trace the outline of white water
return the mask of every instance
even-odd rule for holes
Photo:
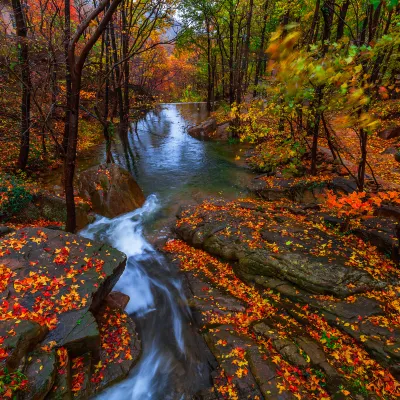
[[[190,318],[190,312],[186,304],[181,282],[160,253],[155,250],[146,240],[143,234],[143,223],[153,215],[160,207],[156,195],[150,195],[143,207],[114,219],[99,217],[96,221],[81,232],[82,236],[107,242],[127,255],[128,261],[125,270],[114,289],[130,296],[130,301],[126,309],[128,313],[133,315],[139,326],[141,332],[142,348],[142,354],[140,360],[127,379],[98,396],[99,399],[117,400],[170,399],[181,398],[181,394],[178,395],[172,385],[174,369],[183,367],[179,364],[185,363],[185,341],[183,331],[183,326]]]

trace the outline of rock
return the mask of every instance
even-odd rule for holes
[[[81,173],[78,178],[78,188],[79,194],[82,198],[91,202],[93,211],[98,214],[111,218],[131,211],[142,206],[145,200],[144,194],[129,172],[115,164],[102,164],[91,168]]]
[[[379,137],[385,140],[387,140],[400,137],[400,126],[393,126],[379,133]]]
[[[62,314],[59,318],[58,328],[48,334],[44,343],[55,341],[58,345],[66,348],[71,356],[72,357],[78,356],[90,351],[95,358],[99,359],[100,335],[96,321],[91,312],[86,309],[78,310],[73,313],[68,313]]]
[[[273,201],[280,200],[285,198],[299,203],[310,204],[315,204],[323,202],[323,192],[328,186],[328,182],[323,182],[304,184],[294,178],[284,179],[275,179],[272,186],[266,182],[261,176],[254,179],[248,187],[249,190],[258,196],[268,201]]]
[[[28,390],[20,393],[20,398],[24,400],[42,400],[50,391],[55,380],[56,372],[56,363],[55,350],[49,352],[39,351],[31,354],[24,372],[28,380]]]
[[[308,337],[302,336],[297,339],[297,342],[301,349],[308,355],[313,366],[317,367],[324,371],[327,377],[327,383],[331,393],[340,394],[341,389],[343,386],[344,380],[335,368],[333,368],[326,358],[326,355],[322,348],[313,340]]]
[[[398,151],[399,150],[395,147],[391,147],[393,146],[386,148],[385,150],[380,153],[383,154],[388,154],[395,155]]]
[[[199,125],[189,128],[188,131],[189,135],[197,139],[204,140],[214,140],[217,128],[217,124],[215,118],[210,118],[203,122]],[[221,128],[222,132],[223,128]]]
[[[253,375],[252,374],[248,374],[240,378],[236,375],[237,367],[236,365],[232,363],[232,356],[228,355],[236,348],[246,349],[246,354],[252,346],[256,345],[246,338],[240,337],[234,333],[234,327],[227,325],[223,325],[214,333],[208,332],[204,334],[205,339],[209,347],[216,358],[219,362],[221,367],[224,371],[225,375],[231,377],[237,391],[239,399],[255,398],[255,396],[261,396],[258,386]],[[226,343],[226,346],[219,345],[220,341]]]
[[[21,359],[39,343],[45,336],[48,331],[47,327],[31,321],[23,320],[18,323],[14,320],[7,320],[3,321],[0,321],[0,337],[5,338],[1,346],[1,347],[8,352],[7,359],[4,361],[8,369],[12,371],[16,369],[20,365]],[[14,336],[9,332],[15,332]]]
[[[51,390],[46,396],[46,400],[72,400],[71,381],[71,358],[66,350],[61,349],[57,351],[57,364],[56,362],[57,372],[55,381]]]
[[[216,133],[214,139],[215,140],[226,141],[231,136],[229,130],[230,124],[229,122],[225,122],[227,123],[219,124],[217,127]]]
[[[65,197],[60,197],[43,191],[33,195],[33,199],[24,210],[21,211],[14,219],[15,221],[25,223],[43,219],[56,222],[64,222],[66,219],[66,206]],[[91,207],[87,204],[81,203],[76,206],[76,213],[77,229],[81,229],[94,220],[89,214]]]
[[[237,262],[236,272],[247,281],[256,282],[261,277],[278,279],[311,293],[331,294],[340,298],[374,289],[378,290],[384,288],[391,279],[398,281],[394,273],[387,276],[388,281],[375,279],[367,270],[353,267],[348,261],[353,254],[349,244],[345,244],[348,248],[344,249],[339,237],[327,233],[322,229],[299,222],[296,218],[284,213],[278,214],[274,208],[265,214],[256,210],[250,212],[237,205],[214,206],[211,210],[205,206],[190,207],[180,217],[188,216],[196,208],[196,219],[202,222],[197,225],[183,222],[176,227],[176,233],[187,242],[203,249],[211,254],[229,261]],[[310,249],[327,245],[323,243],[327,243],[334,248],[342,248],[341,253],[332,253],[328,256],[314,254]],[[248,228],[249,224],[264,226],[258,232],[260,242],[250,246],[246,243],[254,242],[253,231]],[[306,229],[307,235],[301,235]],[[354,240],[354,247],[359,246]],[[237,235],[240,230],[240,241]],[[316,238],[319,244],[313,243]],[[313,216],[309,211],[308,216]]]
[[[91,384],[90,380],[92,372],[92,358],[90,353],[85,353],[84,355],[76,358],[72,359],[71,364],[71,374],[72,376],[71,385],[74,399],[85,400],[89,398],[91,394]]]
[[[2,346],[10,352],[5,363],[13,368],[21,365],[21,360],[28,360],[36,354],[38,348],[49,351],[45,354],[43,368],[36,369],[35,365],[28,363],[26,369],[29,375],[32,397],[25,397],[31,399],[43,399],[54,381],[53,368],[50,364],[54,364],[54,352],[62,346],[73,357],[89,352],[95,361],[100,358],[100,339],[98,325],[91,312],[97,312],[102,302],[108,295],[124,270],[126,259],[124,254],[104,244],[87,240],[77,235],[43,228],[23,228],[0,238],[0,263],[6,271],[12,272],[1,295],[0,306],[2,314],[10,318],[0,322],[0,330],[15,330],[15,335],[6,336]],[[34,353],[29,353],[35,345]],[[20,318],[20,324],[14,323]],[[35,397],[36,393],[40,393],[40,397]]]
[[[112,308],[120,308],[118,309],[124,310],[128,304],[129,303],[130,297],[127,295],[120,292],[116,292],[112,291],[106,298],[105,297],[104,304]]]
[[[141,345],[134,321],[125,313],[121,311],[119,305],[113,308],[104,303],[96,316],[97,322],[102,333],[104,342],[107,346],[101,346],[100,359],[103,367],[99,372],[94,374],[92,381],[94,381],[92,392],[97,393],[109,386],[125,378],[138,360],[141,352]],[[117,359],[109,353],[111,344],[110,342],[116,342],[117,355]],[[124,351],[120,351],[121,343],[125,341],[129,342]]]
[[[8,227],[5,225],[0,225],[0,237],[5,235],[13,231],[13,229]]]

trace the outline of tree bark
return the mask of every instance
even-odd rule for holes
[[[63,140],[62,145],[64,152],[63,156],[65,157],[66,152],[68,144],[68,139],[70,127],[70,114],[71,104],[70,104],[72,93],[71,68],[68,59],[68,52],[69,44],[71,37],[70,14],[70,0],[65,0],[64,23],[64,52],[66,67],[65,75],[66,85],[66,103],[65,120]]]
[[[342,5],[340,9],[338,21],[337,32],[336,37],[336,41],[338,41],[342,38],[344,33],[345,21],[348,9],[350,4],[350,0],[346,0]]]
[[[259,81],[260,75],[262,70],[262,66],[264,61],[264,48],[265,44],[266,30],[268,14],[267,15],[268,10],[269,0],[266,0],[264,4],[264,9],[263,22],[261,34],[260,44],[260,48],[257,56],[256,65],[255,77],[254,82],[254,86],[253,97],[257,97],[257,88]]]
[[[20,77],[22,86],[21,103],[21,118],[20,141],[20,149],[17,163],[17,167],[22,170],[25,170],[28,162],[30,142],[30,119],[31,97],[31,82],[29,56],[29,48],[27,40],[27,36],[28,30],[24,11],[22,6],[20,0],[12,0],[12,4],[16,25],[16,31],[18,38],[19,61],[21,70]]]

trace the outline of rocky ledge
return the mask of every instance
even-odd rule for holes
[[[129,298],[122,294],[110,292],[125,268],[126,258],[122,253],[106,245],[88,240],[73,234],[42,228],[26,228],[4,235],[0,241],[0,398],[38,399],[85,399],[126,376],[139,357],[140,345],[134,323],[123,310]]]
[[[295,204],[288,200],[269,202],[262,200],[246,199],[234,202],[214,201],[183,209],[179,214],[175,232],[178,238],[167,242],[165,249],[185,272],[188,295],[199,327],[210,349],[218,361],[219,367],[214,373],[214,385],[211,393],[203,396],[208,399],[230,398],[317,399],[394,399],[400,397],[400,322],[399,318],[400,272],[396,265],[374,245],[353,234],[341,232],[326,221],[321,213],[305,205]]]

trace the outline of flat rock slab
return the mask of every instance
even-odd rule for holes
[[[247,376],[239,378],[235,366],[242,365],[253,378],[264,398],[278,398],[299,393],[314,393],[319,388],[321,397],[343,399],[350,395],[358,399],[378,399],[381,390],[388,391],[387,398],[399,397],[400,362],[400,332],[398,320],[399,271],[391,260],[370,244],[351,234],[345,234],[326,225],[322,214],[287,202],[269,202],[247,199],[232,202],[214,201],[183,209],[179,213],[175,231],[182,240],[172,240],[166,243],[165,249],[182,268],[189,286],[190,305],[194,308],[198,327],[206,336],[208,345],[227,375],[235,380],[235,388],[243,394],[249,391]],[[245,358],[233,359],[238,353],[233,349],[244,348]],[[380,388],[369,384],[379,375],[385,378],[377,381]],[[282,391],[282,376],[286,384]]]
[[[341,298],[354,294],[384,288],[390,283],[394,284],[399,281],[399,273],[382,255],[369,261],[360,251],[360,241],[354,237],[344,238],[334,232],[329,230],[318,220],[312,221],[310,212],[305,216],[294,213],[287,207],[280,208],[270,203],[260,202],[248,200],[248,207],[246,203],[232,202],[219,205],[206,202],[196,207],[190,207],[180,213],[176,231],[182,239],[196,247],[200,247],[212,254],[238,263],[238,271],[242,276],[255,281],[257,277],[276,278],[294,285],[311,293],[332,294]],[[365,245],[365,254],[370,250]]]

